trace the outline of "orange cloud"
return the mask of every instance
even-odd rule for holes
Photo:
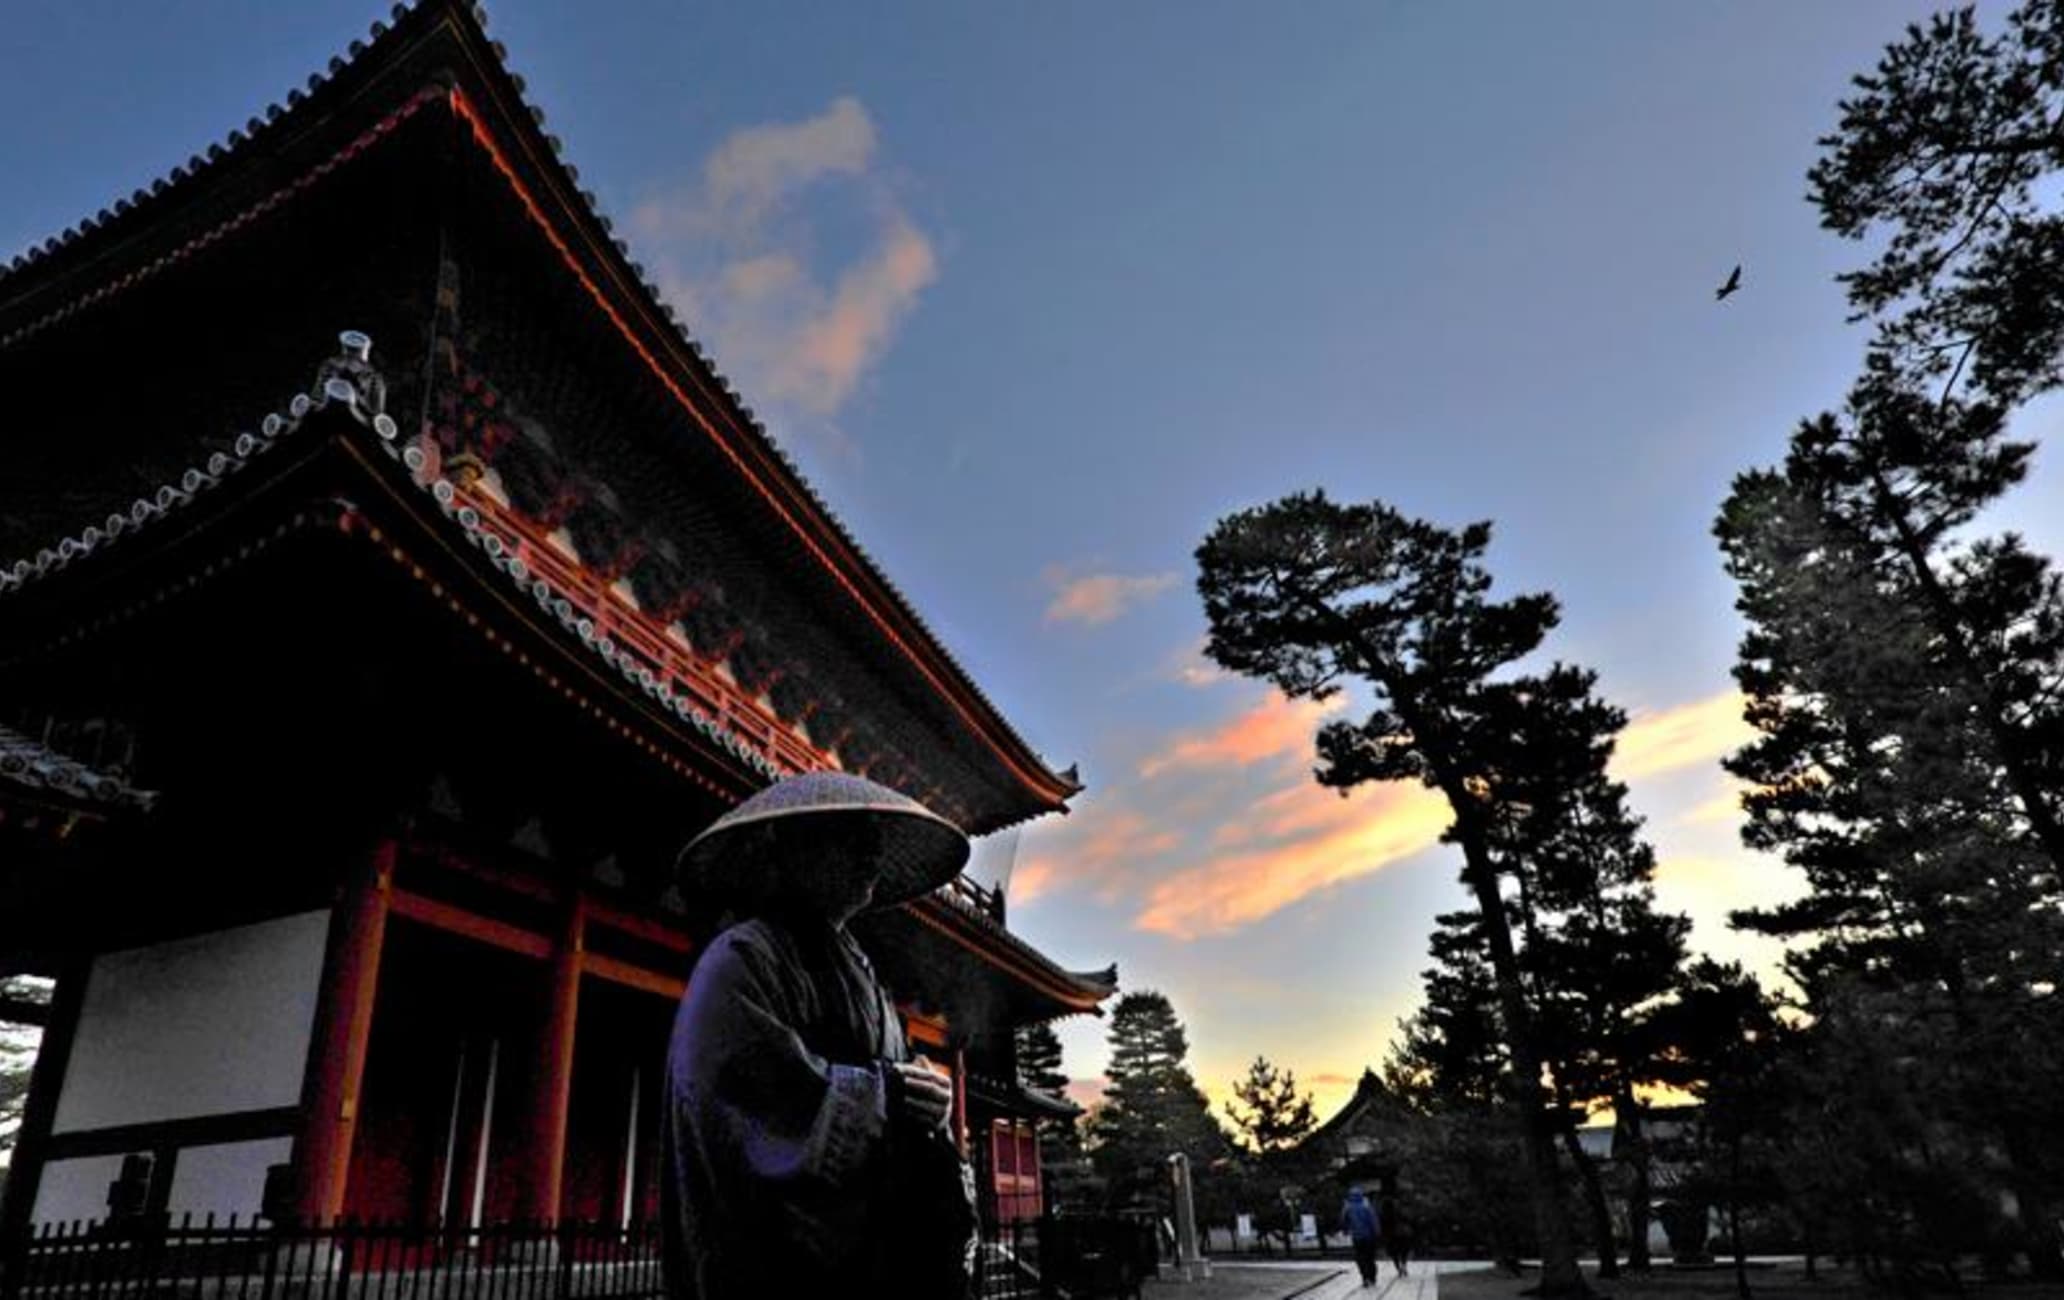
[[[1111,622],[1133,607],[1168,589],[1178,581],[1178,575],[1171,573],[1136,576],[1113,574],[1093,574],[1070,578],[1060,571],[1049,571],[1049,581],[1056,585],[1057,591],[1044,613],[1047,622],[1077,622],[1093,626]]]
[[[1065,1097],[1086,1110],[1091,1109],[1102,1102],[1108,1081],[1102,1076],[1088,1078],[1071,1078],[1063,1090]]]
[[[1701,763],[1714,762],[1748,742],[1755,734],[1743,718],[1744,697],[1737,691],[1727,692],[1631,720],[1619,738],[1612,765],[1615,776],[1628,780],[1658,774]]]
[[[1434,845],[1452,817],[1443,798],[1421,787],[1393,784],[1356,790],[1346,801],[1313,785],[1312,791],[1330,804],[1343,804],[1351,811],[1315,816],[1296,809],[1287,820],[1331,827],[1325,831],[1273,847],[1220,857],[1161,878],[1151,889],[1133,927],[1185,940],[1222,933],[1253,923],[1309,895],[1371,873]]]
[[[1722,792],[1690,809],[1678,819],[1684,824],[1712,824],[1738,822],[1744,817],[1742,800],[1750,787],[1744,783],[1730,779]]]
[[[1015,867],[1010,884],[1010,900],[1019,906],[1063,885],[1081,881],[1098,882],[1099,896],[1110,902],[1122,892],[1125,883],[1149,863],[1174,851],[1183,842],[1180,832],[1121,805],[1107,802],[1091,806],[1079,815],[1081,820],[1058,825],[1048,835],[1035,828],[1034,852]]]
[[[1280,781],[1288,765],[1274,762],[1308,755],[1316,728],[1345,702],[1293,700],[1271,690],[1252,707],[1210,729],[1175,736],[1138,765],[1142,784],[1126,792],[1133,805],[1103,804],[1095,819],[1063,828],[1022,871],[1024,897],[1035,897],[1068,880],[1096,880],[1103,900],[1138,899],[1134,928],[1185,940],[1225,933],[1253,923],[1320,892],[1436,845],[1452,817],[1443,797],[1418,785],[1394,784],[1356,788],[1346,798],[1299,773],[1291,781],[1248,794],[1257,780]],[[1730,693],[1640,718],[1625,731],[1615,766],[1622,775],[1653,775],[1707,760],[1740,744],[1747,727],[1739,722],[1740,697]],[[1155,780],[1180,770],[1208,778],[1183,784],[1174,799]],[[1723,815],[1719,800],[1683,819]],[[1680,874],[1675,887],[1700,889]]]
[[[1363,814],[1352,794],[1345,797],[1338,791],[1307,781],[1283,789],[1261,800],[1255,807],[1262,834],[1275,839],[1340,828],[1358,822]]]
[[[1021,904],[1026,903],[1048,891],[1055,881],[1056,873],[1055,863],[1049,859],[1033,859],[1015,867],[1009,879],[1008,892],[1012,901]]]
[[[1149,779],[1172,769],[1198,767],[1245,767],[1271,758],[1311,751],[1318,724],[1328,715],[1344,707],[1344,697],[1337,695],[1325,701],[1293,700],[1272,690],[1261,704],[1211,731],[1179,738],[1169,748],[1142,761],[1140,775]]]

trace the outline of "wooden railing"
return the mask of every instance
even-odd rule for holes
[[[610,584],[555,545],[536,524],[476,484],[457,484],[457,504],[475,510],[484,529],[538,578],[543,579],[591,624],[595,638],[609,640],[619,657],[626,657],[698,706],[718,726],[751,746],[786,773],[837,768],[832,755],[804,740],[772,710],[717,671],[714,665],[671,637],[666,627],[628,601]]]
[[[1005,923],[1005,907],[1003,890],[983,887],[964,875],[957,875],[939,890],[939,896],[962,910],[975,914],[1000,926]]]

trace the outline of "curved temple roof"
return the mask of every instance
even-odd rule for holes
[[[373,23],[369,42],[358,42],[300,89],[172,172],[20,256],[0,272],[0,350],[90,308],[200,247],[229,236],[288,199],[317,175],[378,144],[401,117],[431,105],[448,108],[472,142],[487,153],[519,202],[655,382],[676,399],[764,505],[851,601],[885,654],[902,658],[1023,789],[1028,812],[1059,810],[1082,788],[1072,772],[1056,772],[1031,750],[797,469],[681,324],[589,193],[578,188],[578,171],[559,157],[559,142],[544,131],[545,113],[524,98],[523,80],[506,67],[502,46],[486,37],[484,9],[458,0],[424,0],[413,9],[395,6],[392,23]],[[245,169],[278,166],[267,155],[292,148],[330,120],[361,119],[368,129],[322,159],[313,172],[283,182],[268,172],[257,204],[154,257],[145,234],[215,182]]]
[[[647,714],[708,742],[729,769],[730,793],[796,769],[795,757],[739,730],[736,716],[705,711],[691,683],[610,641],[569,593],[530,567],[416,444],[404,444],[395,420],[374,408],[364,384],[378,382],[376,372],[359,365],[356,379],[324,367],[313,386],[221,451],[103,520],[89,524],[29,557],[0,561],[0,609],[69,571],[98,569],[130,552],[129,542],[220,499],[257,493],[265,483],[302,465],[326,442],[343,446],[352,463],[374,471],[374,479],[351,479],[366,486],[382,482],[448,538],[482,581],[504,580],[513,603],[537,609],[532,622],[551,628],[568,654],[584,657],[598,678],[615,681],[620,696],[644,696]],[[988,894],[962,879],[903,906],[903,912],[1024,989],[1037,1018],[1092,1012],[1116,990],[1116,967],[1094,972],[1068,971],[1004,927]],[[106,805],[148,809],[153,798],[0,728],[0,788],[11,781]],[[344,530],[386,544],[367,495],[361,505],[348,498],[333,498]],[[673,755],[647,745],[671,766],[708,783]],[[370,341],[347,331],[347,357]],[[278,450],[297,445],[302,454]]]

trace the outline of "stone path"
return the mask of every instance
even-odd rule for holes
[[[1439,1300],[1438,1274],[1433,1266],[1415,1266],[1412,1272],[1400,1278],[1385,1264],[1376,1287],[1363,1288],[1351,1262],[1342,1274],[1298,1296],[1296,1300]]]

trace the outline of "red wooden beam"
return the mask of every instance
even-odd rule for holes
[[[588,921],[592,924],[598,924],[682,954],[692,952],[693,944],[685,934],[661,921],[639,916],[621,908],[589,898],[586,903]]]
[[[946,1023],[943,1018],[925,1015],[915,1010],[904,1009],[902,1013],[905,1021],[906,1035],[911,1041],[943,1049],[947,1046],[948,1038]]]
[[[496,867],[442,844],[426,841],[410,845],[411,856],[434,863],[437,867],[469,876],[507,891],[547,902],[557,902],[561,893],[550,884],[518,872]]]
[[[685,992],[687,985],[685,980],[645,969],[628,962],[601,954],[590,952],[584,954],[582,966],[585,973],[629,987],[678,1001]]]
[[[392,892],[392,910],[395,915],[433,928],[537,959],[550,958],[554,947],[552,939],[544,935],[470,912],[458,907],[403,890]]]

